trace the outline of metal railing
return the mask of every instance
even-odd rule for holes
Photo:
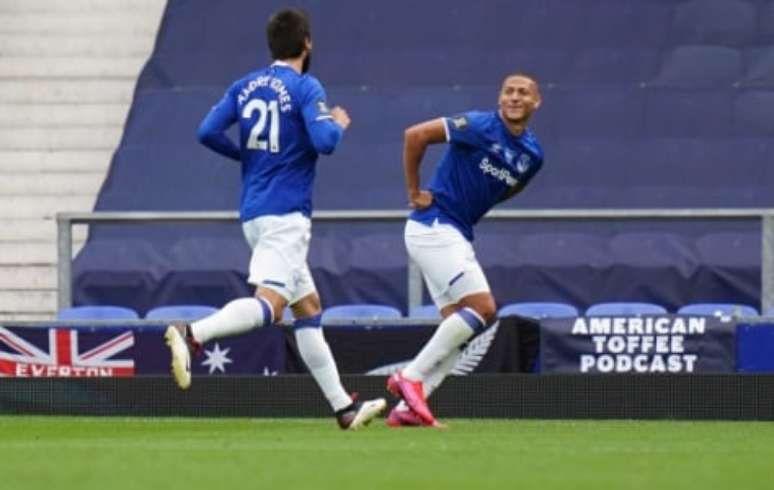
[[[774,304],[774,209],[622,209],[616,210],[586,209],[563,210],[559,209],[539,210],[495,210],[486,215],[486,219],[493,220],[636,220],[659,219],[663,220],[686,219],[760,219],[762,231],[761,283],[761,313],[765,314]],[[60,310],[72,304],[72,226],[76,224],[175,223],[195,222],[200,223],[237,221],[239,215],[235,212],[119,212],[73,213],[57,213],[58,279],[58,306]],[[316,211],[313,215],[313,220],[342,222],[353,221],[403,221],[409,212],[402,210],[345,211],[326,211]],[[408,261],[407,291],[409,308],[421,305],[423,288],[421,273],[412,261]]]

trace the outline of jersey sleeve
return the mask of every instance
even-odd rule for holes
[[[444,117],[443,121],[445,128],[447,140],[450,143],[460,144],[477,147],[482,147],[486,146],[486,139],[480,126],[479,118],[475,113],[469,112],[450,117]]]
[[[320,83],[314,77],[309,77],[306,81],[304,88],[302,114],[306,128],[315,149],[318,153],[328,154],[332,153],[343,135],[343,128],[334,121],[327,104],[325,91]]]
[[[205,117],[199,127],[197,134],[198,140],[204,145],[214,151],[229,158],[236,160],[240,160],[240,151],[238,146],[225,134],[228,128],[238,120],[238,114],[236,100],[234,94],[234,85],[228,89],[223,97],[210,111]]]

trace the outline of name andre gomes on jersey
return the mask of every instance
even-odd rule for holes
[[[694,372],[698,358],[696,354],[686,352],[685,341],[688,336],[704,336],[707,328],[707,319],[700,317],[594,317],[588,318],[580,317],[575,320],[570,335],[589,337],[593,348],[593,354],[581,354],[579,361],[580,372],[615,373],[635,372],[640,373],[663,373]]]
[[[277,93],[279,104],[279,108],[281,112],[287,112],[292,109],[291,98],[286,87],[281,79],[266,75],[262,75],[252,80],[245,85],[240,92],[237,98],[237,102],[241,107],[248,100],[250,96],[257,88],[270,87],[273,91]]]

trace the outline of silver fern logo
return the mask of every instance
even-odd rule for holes
[[[454,375],[467,375],[473,372],[486,355],[495,337],[500,321],[496,322],[482,334],[474,338],[463,351],[451,372]],[[411,360],[409,360],[378,367],[367,372],[366,375],[375,375],[388,376],[404,368]]]

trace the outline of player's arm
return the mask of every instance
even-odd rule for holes
[[[432,144],[441,143],[447,141],[447,132],[444,119],[440,118],[413,125],[404,131],[403,164],[406,188],[410,207],[421,209],[429,206],[432,202],[432,194],[426,190],[419,190],[419,167],[427,147]]]
[[[200,143],[212,150],[222,155],[237,161],[241,160],[239,147],[225,134],[228,128],[237,121],[238,116],[235,102],[231,95],[230,89],[223,98],[211,110],[204,119],[200,125],[197,132],[197,137]]]
[[[309,80],[307,90],[302,109],[302,113],[306,128],[313,146],[318,153],[332,154],[342,137],[345,129],[350,125],[350,119],[346,111],[338,106],[331,109],[327,107],[325,92],[320,84],[314,79]]]

